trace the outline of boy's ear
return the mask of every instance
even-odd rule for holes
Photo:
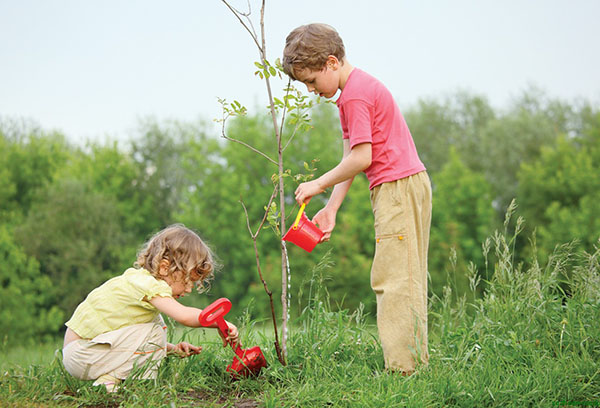
[[[168,276],[168,269],[170,265],[170,262],[166,259],[162,259],[159,264],[159,274],[163,276]]]
[[[326,65],[328,69],[336,70],[339,68],[340,64],[340,63],[337,57],[333,55],[329,55],[327,59]]]

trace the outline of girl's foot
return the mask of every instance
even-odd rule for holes
[[[118,391],[121,380],[117,378],[107,374],[101,376],[92,384],[95,386],[101,386],[99,385],[105,386],[107,392],[112,393]]]

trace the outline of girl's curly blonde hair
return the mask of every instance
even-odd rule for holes
[[[197,287],[200,292],[208,289],[208,284],[212,277],[217,266],[214,255],[210,249],[196,233],[181,224],[174,224],[160,231],[144,244],[138,253],[134,267],[143,268],[150,272],[157,279],[162,279],[159,271],[161,261],[168,261],[168,272],[170,276],[177,271],[183,274],[183,280],[185,284],[197,279]]]

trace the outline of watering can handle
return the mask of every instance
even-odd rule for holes
[[[227,336],[229,329],[224,319],[224,317],[230,310],[232,306],[230,301],[226,298],[220,298],[202,310],[198,318],[200,325],[204,327],[209,327],[216,323],[219,329],[224,336]]]
[[[300,208],[298,212],[297,216],[293,225],[292,227],[295,231],[298,227],[298,225],[301,217],[304,211],[306,204],[307,203],[303,203]]]
[[[224,317],[230,310],[232,305],[228,298],[220,298],[202,310],[198,318],[200,325],[204,327],[209,327],[216,323],[219,330],[224,337],[228,336],[229,328],[226,323]],[[230,344],[237,355],[241,349],[239,342],[235,345]]]

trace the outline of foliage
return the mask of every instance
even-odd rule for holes
[[[533,225],[537,226],[537,245],[542,255],[547,258],[557,243],[576,241],[576,247],[593,252],[593,248],[600,236],[600,176],[600,112],[596,112],[593,118],[595,126],[587,129],[584,134],[571,138],[559,136],[555,147],[544,149],[538,160],[522,164],[519,176],[520,184],[519,199],[524,209],[524,213]]]
[[[155,232],[174,222],[174,214],[179,207],[185,191],[194,180],[195,175],[187,173],[185,169],[181,164],[185,157],[191,140],[204,137],[204,124],[187,124],[171,121],[164,123],[159,123],[152,119],[145,119],[140,125],[139,136],[131,141],[131,154],[137,170],[134,187],[135,196],[130,198],[138,205],[129,216],[138,216],[137,226],[138,234],[146,236]],[[203,160],[202,156],[196,156],[195,160]]]
[[[126,264],[120,257],[128,253],[123,250],[123,238],[118,220],[116,207],[113,202],[96,193],[91,192],[87,186],[75,180],[64,179],[45,192],[33,206],[22,226],[18,227],[15,232],[18,241],[30,256],[44,261],[39,265],[43,275],[53,283],[46,290],[67,317],[92,289],[115,274],[114,266],[119,265],[123,268]]]
[[[30,123],[7,122],[0,122],[0,222],[16,224],[22,215],[27,213],[34,200],[37,191],[52,182],[56,173],[66,162],[70,148],[66,143],[63,136],[57,133],[42,131]]]
[[[447,361],[449,373],[456,379],[447,381],[440,398],[445,398],[445,405],[468,406],[528,406],[557,405],[599,400],[600,384],[597,379],[599,346],[594,322],[600,317],[600,266],[599,262],[600,247],[596,246],[592,254],[576,253],[573,245],[565,244],[556,249],[545,264],[540,263],[534,253],[525,263],[514,263],[519,257],[514,248],[520,228],[511,235],[496,231],[490,238],[484,252],[493,268],[492,278],[481,296],[469,305],[464,295],[459,303],[452,302],[451,286],[445,286],[443,298],[436,298],[438,308],[433,310],[430,342],[434,344],[431,358]],[[567,297],[562,290],[563,276],[570,276],[566,282],[573,292]],[[472,291],[478,283],[475,276],[470,276]],[[503,381],[509,375],[512,381]],[[507,217],[505,227],[510,224]]]
[[[440,101],[436,99],[426,100],[422,99],[418,101],[417,105],[406,110],[405,115],[408,124],[418,149],[419,155],[426,165],[430,173],[438,173],[449,159],[450,148],[454,148],[463,157],[472,160],[480,160],[481,142],[485,135],[486,128],[495,120],[498,114],[494,111],[485,97],[459,92]],[[476,162],[471,165],[477,166]],[[481,163],[478,168],[482,168]]]
[[[0,350],[20,344],[31,345],[43,340],[49,341],[63,323],[64,315],[57,306],[52,304],[51,289],[54,284],[49,277],[40,273],[39,263],[33,258],[28,257],[12,238],[12,231],[6,226],[0,225],[0,319],[2,323],[2,328],[0,336]]]
[[[485,267],[480,245],[493,229],[495,214],[492,205],[492,198],[491,187],[482,175],[471,170],[463,163],[455,150],[451,147],[449,160],[441,171],[433,175],[433,205],[432,224],[430,234],[429,267],[432,282],[444,282],[444,276],[457,269],[465,271],[471,262],[473,267],[481,271]],[[460,293],[466,293],[469,283],[465,274],[453,276],[454,282],[454,289]],[[436,285],[433,289],[437,294],[441,295],[440,285]]]
[[[579,132],[583,123],[588,121],[582,117],[585,110],[577,111],[575,107],[560,101],[548,98],[542,91],[534,88],[527,90],[504,111],[493,110],[486,98],[461,92],[447,98],[442,102],[435,100],[422,100],[414,107],[407,110],[406,117],[420,155],[432,175],[441,170],[450,157],[450,148],[454,148],[468,168],[475,172],[483,175],[491,186],[498,220],[502,217],[504,209],[517,194],[518,185],[517,174],[520,164],[535,160],[544,146],[553,146],[557,136],[569,132]]]
[[[58,177],[62,180],[66,179],[77,180],[91,192],[110,200],[115,204],[117,212],[117,220],[122,226],[125,233],[129,234],[132,241],[138,236],[152,232],[152,226],[148,226],[149,221],[154,217],[152,195],[146,194],[141,187],[140,177],[143,172],[140,165],[135,162],[132,155],[123,151],[116,142],[109,144],[89,144],[85,150],[81,149],[76,150],[72,155],[67,166],[63,168]],[[154,220],[151,225],[156,225]]]

